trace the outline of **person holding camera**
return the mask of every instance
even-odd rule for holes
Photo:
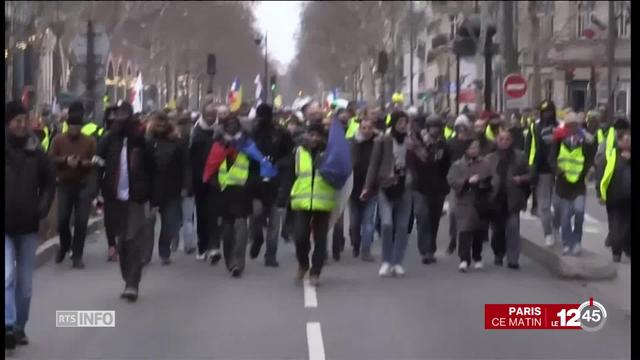
[[[459,267],[460,272],[467,272],[472,259],[474,269],[479,270],[483,268],[482,257],[482,247],[488,236],[488,221],[492,212],[491,200],[493,196],[492,192],[495,187],[493,181],[494,177],[489,163],[484,157],[480,156],[480,142],[476,137],[467,141],[464,155],[452,165],[447,176],[447,180],[454,192],[456,205],[454,211],[454,215],[458,233],[458,253],[461,261]]]
[[[55,137],[51,147],[50,156],[55,166],[57,182],[58,212],[58,227],[60,246],[56,259],[56,263],[61,263],[64,259],[66,254],[73,245],[72,267],[76,269],[85,268],[82,259],[92,199],[96,191],[94,182],[90,181],[90,177],[92,169],[92,159],[96,153],[97,146],[95,138],[85,135],[81,131],[83,124],[84,108],[81,102],[75,102],[70,106],[67,123],[68,131]],[[74,213],[74,221],[73,242],[70,227],[71,213]]]

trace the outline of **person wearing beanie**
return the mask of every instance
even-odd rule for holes
[[[561,229],[561,235],[563,247],[563,255],[579,255],[581,251],[582,230],[586,203],[586,183],[585,179],[593,163],[597,148],[597,144],[594,139],[584,128],[580,118],[574,111],[565,115],[564,127],[554,133],[554,141],[551,151],[554,161],[554,179],[555,187],[553,208],[556,213],[556,218]]]
[[[557,216],[551,212],[552,195],[554,191],[555,165],[555,159],[552,151],[553,145],[553,135],[555,130],[558,126],[558,122],[556,118],[556,106],[551,100],[545,100],[540,105],[539,109],[540,117],[535,123],[530,125],[525,145],[528,162],[532,172],[531,184],[533,188],[532,193],[537,198],[536,202],[537,204],[536,214],[540,219],[543,228],[545,243],[546,247],[552,247],[559,239],[559,222]]]
[[[430,264],[436,262],[435,253],[437,249],[436,244],[438,229],[445,199],[450,190],[446,179],[451,163],[449,150],[444,135],[444,121],[440,115],[431,115],[426,119],[424,127],[414,135],[410,137],[412,144],[408,150],[407,159],[413,179],[413,196],[418,229],[418,249],[422,258],[422,264]]]
[[[383,277],[394,275],[402,276],[406,273],[402,265],[408,239],[408,229],[412,203],[412,194],[407,173],[407,135],[409,124],[409,119],[407,114],[401,111],[395,111],[391,114],[390,131],[376,139],[372,153],[366,180],[360,198],[365,201],[378,191],[378,202],[380,214],[382,239],[383,244],[382,263],[378,274]]]
[[[74,102],[70,107],[67,121],[68,131],[58,135],[54,138],[49,155],[55,167],[57,181],[58,229],[60,245],[56,259],[56,263],[61,263],[68,251],[72,250],[72,267],[78,269],[84,268],[82,258],[92,200],[97,190],[96,178],[92,176],[92,160],[97,150],[96,140],[92,137],[82,134],[83,119],[84,113],[82,103]],[[74,229],[72,235],[70,228],[71,214],[74,214]]]
[[[301,144],[295,149],[294,156],[289,158],[288,164],[284,168],[284,172],[277,199],[277,207],[282,208],[290,201],[292,211],[296,254],[299,266],[296,279],[300,284],[308,271],[310,281],[313,286],[318,286],[320,276],[327,257],[327,235],[329,231],[329,220],[331,212],[336,205],[336,191],[322,176],[319,171],[320,164],[327,141],[327,134],[321,123],[311,123],[308,127]],[[312,228],[314,243],[310,265],[309,261],[311,246],[311,234]]]
[[[28,344],[25,328],[29,316],[32,288],[32,281],[36,263],[36,250],[40,242],[38,235],[40,222],[48,215],[55,192],[55,177],[52,167],[37,138],[30,133],[28,127],[28,113],[20,101],[12,101],[5,105],[5,188],[11,191],[5,191],[5,349],[12,350],[18,345]]]
[[[250,256],[253,260],[258,257],[265,239],[264,228],[268,229],[266,233],[265,266],[270,267],[278,267],[277,252],[281,219],[284,215],[284,209],[279,209],[276,205],[277,190],[280,186],[281,175],[269,178],[264,178],[254,184],[250,190],[253,198],[253,212],[249,222],[251,242]],[[282,169],[293,152],[294,146],[293,138],[286,129],[273,120],[273,110],[271,105],[264,103],[258,106],[256,110],[256,124],[251,136],[260,152],[279,169],[278,174],[282,173]]]
[[[149,219],[155,219],[157,209],[151,207],[149,203],[152,191],[152,171],[154,167],[154,158],[149,145],[145,140],[143,128],[140,123],[135,121],[132,106],[126,102],[121,102],[116,108],[114,121],[110,129],[101,142],[96,155],[92,162],[97,166],[97,176],[105,203],[105,217],[114,228],[117,241],[120,270],[126,287],[120,297],[134,303],[137,299],[143,264],[143,252],[147,245],[144,236],[148,231]]]
[[[474,269],[479,270],[483,269],[482,256],[482,247],[488,236],[488,222],[491,211],[491,201],[495,178],[486,159],[480,155],[480,144],[478,139],[471,139],[467,143],[464,155],[452,165],[446,178],[454,193],[455,201],[454,213],[458,234],[458,253],[461,261],[459,267],[460,272],[466,272],[471,264],[472,259]]]

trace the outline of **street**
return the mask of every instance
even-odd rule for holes
[[[628,259],[619,265],[618,279],[608,282],[584,283],[553,278],[548,271],[526,257],[521,258],[521,271],[495,267],[489,244],[484,247],[485,270],[464,275],[457,271],[458,257],[444,254],[448,238],[448,220],[443,216],[439,234],[438,264],[421,265],[417,251],[415,232],[411,237],[407,253],[405,278],[378,278],[378,263],[366,263],[351,257],[348,243],[340,263],[331,262],[322,274],[320,288],[297,286],[294,281],[296,266],[293,243],[281,244],[279,250],[280,268],[264,268],[262,257],[249,261],[242,279],[232,279],[220,263],[216,268],[179,252],[172,254],[174,261],[170,266],[161,266],[156,253],[151,264],[144,270],[138,303],[130,304],[119,298],[123,286],[117,264],[106,262],[106,241],[102,231],[88,237],[85,253],[86,270],[72,271],[68,262],[56,265],[51,261],[35,272],[31,319],[26,329],[32,344],[16,350],[15,358],[26,359],[306,359],[504,359],[525,358],[548,359],[628,359],[630,355],[630,292]],[[592,296],[607,307],[608,317],[605,327],[599,332],[531,330],[484,330],[484,303],[579,303]],[[116,328],[55,328],[55,310],[115,310]],[[593,225],[594,231],[585,231],[585,248],[601,247],[606,228],[606,214],[591,195],[586,206],[592,220],[585,222],[585,229]],[[523,216],[522,235],[541,233],[540,224]],[[380,259],[380,241],[376,238],[374,255]]]

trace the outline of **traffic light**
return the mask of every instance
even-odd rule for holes
[[[271,75],[270,79],[271,89],[273,91],[275,91],[276,87],[276,83],[277,77],[276,75]]]

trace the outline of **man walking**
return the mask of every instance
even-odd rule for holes
[[[67,123],[68,131],[55,137],[52,144],[50,156],[56,168],[58,207],[58,229],[60,245],[56,259],[56,263],[61,263],[64,259],[66,253],[72,248],[72,267],[76,269],[85,268],[82,259],[92,199],[95,192],[95,181],[91,181],[92,159],[96,153],[96,142],[94,138],[81,133],[83,125],[84,108],[81,102],[75,102],[70,106]],[[72,212],[74,216],[73,242],[70,228],[70,222]]]
[[[28,131],[28,113],[19,101],[13,101],[6,104],[5,115],[5,228],[5,349],[12,350],[18,345],[29,344],[24,329],[29,317],[33,273],[35,266],[39,222],[47,216],[53,199],[55,188],[54,174],[50,164],[36,137],[30,135]]]

